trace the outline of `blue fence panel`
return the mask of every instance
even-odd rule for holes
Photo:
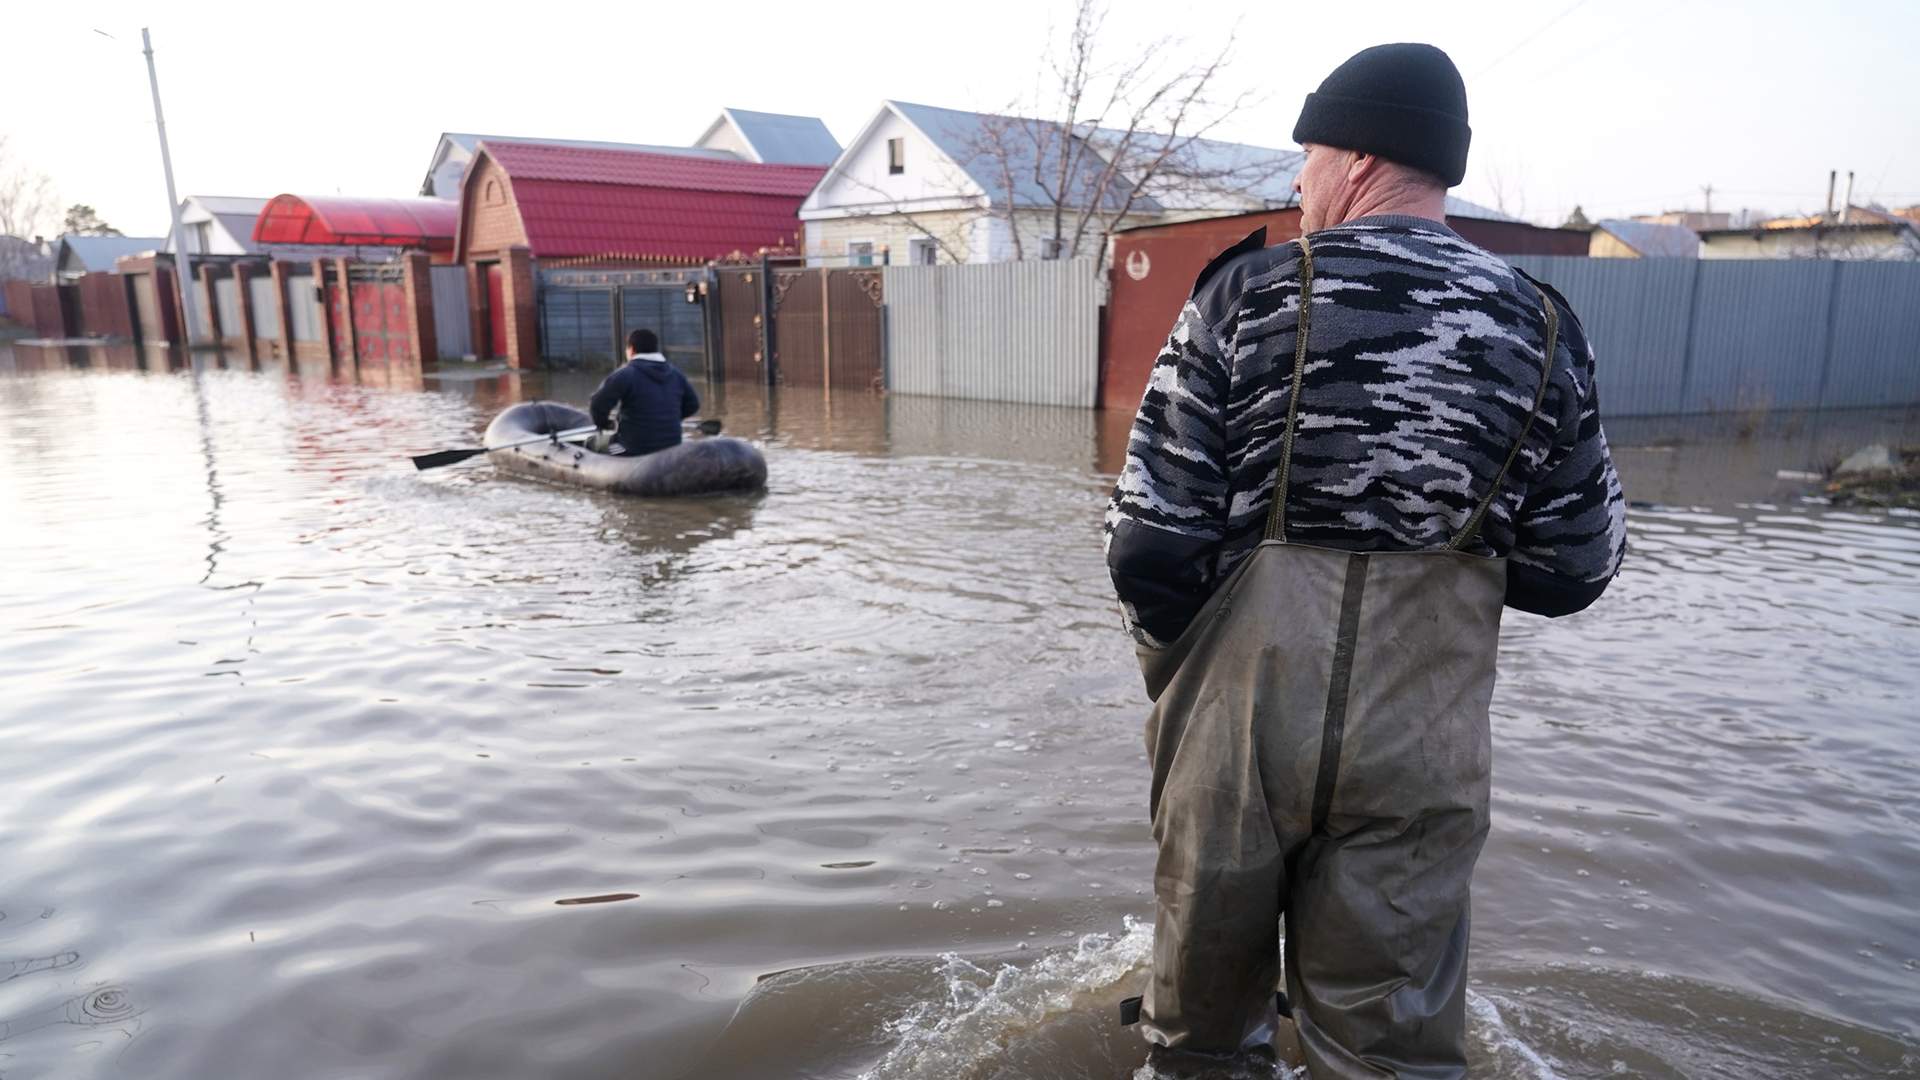
[[[1875,406],[1920,402],[1920,264],[1841,262],[1833,323],[1833,335],[1820,406],[1825,407]]]

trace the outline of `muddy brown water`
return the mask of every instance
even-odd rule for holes
[[[1097,528],[1127,420],[1086,411],[724,387],[711,412],[767,449],[773,479],[764,495],[672,502],[620,500],[496,475],[483,461],[418,475],[404,455],[471,443],[495,410],[520,398],[585,399],[592,377],[378,371],[351,381],[286,370],[144,372],[109,355],[0,348],[0,633],[0,1077],[1123,1078],[1143,1056],[1111,1008],[1142,982],[1150,909],[1141,687],[1105,581]],[[1497,696],[1494,828],[1476,879],[1472,1006],[1476,1076],[1868,1077],[1920,1072],[1920,705],[1920,517],[1831,509],[1777,472],[1814,468],[1871,439],[1914,438],[1912,413],[1611,423],[1634,513],[1629,568],[1591,613],[1557,622],[1509,615]]]

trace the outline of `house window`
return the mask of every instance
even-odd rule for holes
[[[870,266],[875,265],[874,260],[875,244],[870,241],[857,241],[848,243],[848,266]]]
[[[192,229],[195,254],[210,254],[212,243],[212,222],[198,222],[193,224]]]
[[[934,265],[937,261],[937,245],[933,239],[924,238],[914,238],[909,241],[909,264],[914,265]]]
[[[904,173],[904,138],[890,138],[887,143],[889,163],[888,170],[890,175],[898,175]]]

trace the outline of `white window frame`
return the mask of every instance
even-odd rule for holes
[[[909,265],[936,265],[938,261],[938,246],[935,240],[929,237],[914,237],[909,240]]]
[[[846,258],[848,266],[870,266],[881,265],[876,261],[880,253],[877,243],[870,239],[847,240]],[[855,248],[864,245],[866,248],[865,257],[868,261],[863,263],[855,261],[859,256],[855,253]]]
[[[888,159],[888,175],[903,175],[906,169],[905,156],[905,137],[896,137],[887,139]]]

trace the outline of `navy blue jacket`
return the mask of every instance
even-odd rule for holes
[[[682,420],[700,410],[700,399],[688,380],[677,368],[656,353],[637,356],[607,376],[590,400],[590,413],[595,424],[603,430],[611,426],[611,414],[616,405],[619,410],[618,429],[614,440],[627,456],[651,453],[679,444],[682,440]]]

